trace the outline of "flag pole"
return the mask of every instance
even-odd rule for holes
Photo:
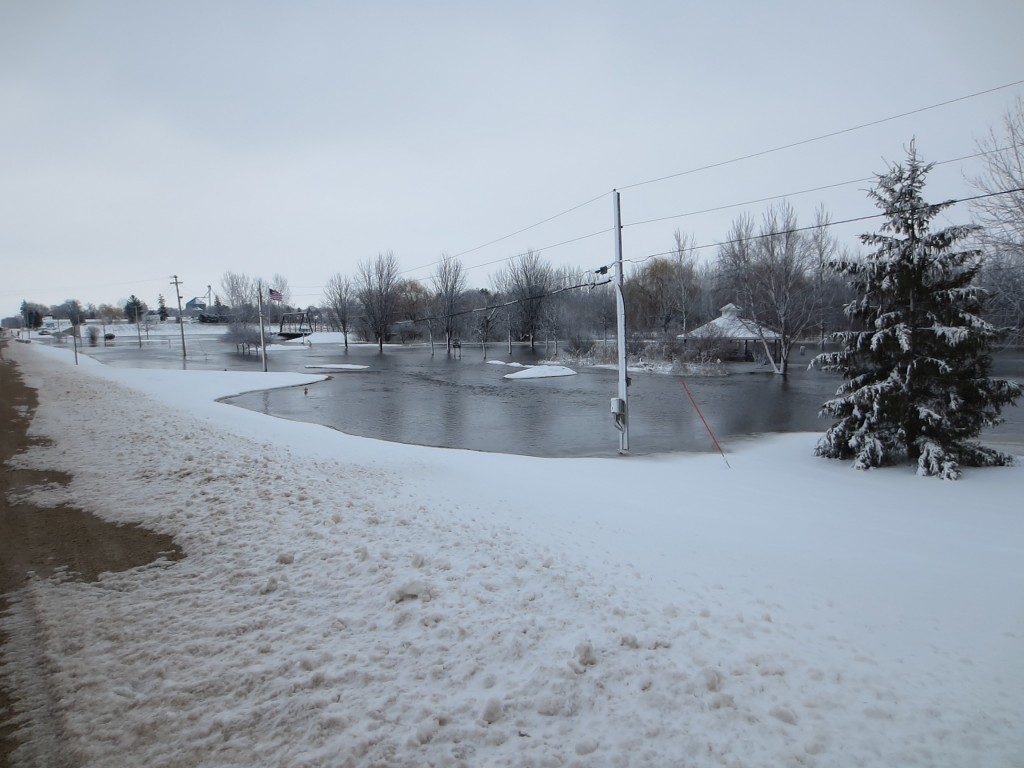
[[[264,372],[268,372],[266,347],[264,329],[263,306],[262,283],[258,280],[258,310],[260,333],[260,341]]]

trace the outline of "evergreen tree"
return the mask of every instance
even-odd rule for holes
[[[158,316],[161,321],[166,321],[168,314],[168,309],[167,311],[165,300],[162,294],[158,294]]]
[[[130,322],[139,323],[147,310],[146,304],[139,299],[134,295],[131,295],[125,306],[124,311],[126,317]]]
[[[864,469],[905,460],[916,461],[919,474],[957,479],[962,465],[983,466],[1011,464],[1012,457],[980,445],[974,440],[983,428],[1000,423],[1001,406],[1014,403],[1022,391],[1016,383],[990,378],[990,349],[1000,332],[979,317],[987,292],[973,284],[983,262],[980,250],[954,250],[976,227],[962,225],[931,232],[931,219],[952,203],[926,204],[921,195],[930,166],[922,163],[912,142],[905,166],[897,165],[879,177],[870,196],[886,217],[878,233],[862,235],[861,242],[876,249],[864,259],[832,262],[835,270],[850,277],[856,298],[844,309],[855,330],[833,335],[844,344],[842,351],[817,356],[815,363],[845,376],[834,398],[825,403],[821,412],[839,418],[818,442],[816,455],[853,460],[856,468]]]
[[[49,313],[49,309],[43,305],[28,302],[23,300],[20,310],[24,321],[24,327],[29,328],[39,328],[42,324],[42,318]]]

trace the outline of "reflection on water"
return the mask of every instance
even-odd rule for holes
[[[613,425],[608,401],[616,394],[616,372],[606,369],[578,368],[578,376],[507,381],[502,376],[517,369],[486,362],[480,349],[465,347],[461,359],[450,358],[441,347],[432,356],[428,347],[388,347],[382,355],[372,346],[352,347],[347,354],[340,345],[330,344],[269,353],[268,370],[317,373],[307,366],[349,364],[369,366],[364,370],[321,370],[332,378],[308,387],[250,393],[229,399],[230,403],[280,417],[322,424],[353,434],[407,443],[552,457],[611,456],[618,451],[619,436]],[[786,380],[752,364],[735,366],[729,376],[686,378],[687,383],[707,421],[724,447],[742,438],[770,432],[823,431],[831,422],[817,416],[822,403],[834,395],[840,377],[805,368],[810,356],[796,356]],[[630,452],[639,454],[714,450],[713,443],[677,375],[631,373],[630,396]],[[262,370],[260,358],[235,354],[233,345],[214,340],[193,343],[187,367],[199,369]],[[180,346],[165,345],[161,348],[103,347],[94,355],[110,365],[181,367]],[[985,435],[988,442],[1024,454],[1024,404],[1004,411],[1007,423]],[[488,348],[488,359],[529,364],[543,361],[544,352],[496,345]],[[999,355],[993,374],[1020,379],[1024,376],[1024,355]]]

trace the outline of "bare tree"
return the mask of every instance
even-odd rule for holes
[[[838,257],[848,261],[848,254],[840,254],[838,243],[830,231],[831,216],[821,204],[816,209],[812,229],[806,234],[806,244],[810,251],[810,256],[817,296],[818,317],[816,323],[818,327],[819,346],[823,348],[828,335],[838,329],[845,319],[842,309],[849,292],[843,281],[830,266]]]
[[[758,311],[755,307],[756,283],[753,277],[756,259],[754,246],[756,228],[753,217],[745,212],[734,220],[729,230],[724,243],[720,246],[717,261],[717,277],[720,287],[725,290],[728,300],[736,304],[748,315]]]
[[[325,302],[333,321],[340,329],[344,336],[344,348],[348,351],[349,337],[350,317],[356,302],[355,291],[351,280],[340,273],[336,273],[329,278],[325,291]]]
[[[80,301],[76,299],[67,299],[59,305],[52,306],[51,310],[53,317],[61,319],[68,319],[73,327],[82,323],[84,312]]]
[[[1024,98],[1019,97],[1004,115],[1000,130],[990,129],[988,136],[978,143],[978,149],[985,153],[985,170],[971,181],[979,192],[990,196],[973,202],[975,217],[982,227],[979,238],[986,252],[980,283],[992,296],[986,311],[994,323],[1011,331],[1010,338],[1018,343],[1024,340],[1024,190],[1024,140]]]
[[[574,356],[581,357],[590,353],[593,348],[595,338],[599,337],[599,321],[600,305],[606,301],[605,295],[597,290],[597,283],[606,279],[595,274],[591,269],[578,268],[562,268],[557,271],[559,285],[567,287],[590,283],[587,287],[562,292],[551,297],[552,310],[547,313],[551,324],[553,333],[566,342],[565,351]],[[614,306],[613,300],[608,301]]]
[[[719,316],[721,307],[734,300],[735,296],[734,292],[729,286],[728,282],[719,262],[704,260],[696,268],[697,273],[696,278],[700,286],[695,307],[695,312],[688,322],[687,330],[701,325]]]
[[[667,258],[654,258],[645,262],[625,281],[624,290],[628,315],[633,330],[641,332],[656,331],[667,338],[678,307],[677,294],[678,283],[675,272],[673,261]]]
[[[474,300],[478,305],[470,315],[473,329],[480,338],[484,360],[487,355],[487,347],[491,334],[496,327],[500,316],[500,308],[503,298],[499,293],[483,288],[476,291],[467,292],[465,299],[467,303]]]
[[[627,305],[627,314],[633,329],[642,332],[657,332],[666,342],[687,328],[700,295],[700,286],[697,275],[695,251],[695,245],[692,238],[676,229],[674,249],[671,256],[653,258],[642,263],[636,271],[627,278],[624,288]]]
[[[776,361],[772,355],[768,355],[774,370],[781,375],[787,375],[790,353],[797,340],[804,338],[819,319],[819,296],[815,279],[813,251],[798,229],[797,215],[788,203],[773,206],[765,213],[760,231],[753,237],[753,223],[748,215],[735,222],[728,241],[721,249],[719,259],[743,309],[755,322],[767,352],[768,346],[762,330],[765,326],[779,335],[780,360]]]
[[[394,315],[396,330],[402,343],[418,338],[420,333],[419,324],[423,323],[427,327],[433,350],[434,312],[434,297],[426,287],[417,280],[399,279],[395,289]]]
[[[598,281],[593,288],[588,289],[586,304],[588,308],[587,319],[591,323],[594,333],[605,346],[609,343],[611,330],[616,327],[617,317],[615,290],[611,283]]]
[[[221,286],[224,297],[231,309],[233,323],[244,324],[254,321],[257,313],[255,303],[257,299],[257,281],[245,274],[228,271],[223,274],[221,281]]]
[[[516,302],[514,313],[510,313],[510,330],[513,316],[516,319],[520,333],[530,340],[531,350],[535,348],[535,339],[543,320],[544,303],[553,286],[553,275],[551,267],[541,259],[540,253],[530,250],[514,258],[506,268],[500,271],[494,282],[507,300]]]
[[[111,304],[104,303],[97,306],[97,314],[102,324],[103,335],[106,336],[106,326],[113,324],[115,320],[122,318],[124,315],[122,308],[116,306]]]
[[[462,263],[455,257],[443,254],[441,260],[438,264],[432,279],[442,321],[446,340],[446,347],[450,352],[454,338],[458,336],[458,320],[461,300],[465,293],[467,280]]]
[[[581,275],[585,275],[588,271],[563,267],[551,270],[551,291],[557,291],[544,304],[541,320],[545,333],[545,350],[551,342],[554,346],[553,355],[558,355],[558,337],[568,338],[567,333],[571,333],[570,326],[577,326],[578,316],[573,316],[576,305],[574,299],[580,289],[573,289],[573,287],[581,284]]]
[[[685,331],[690,324],[694,309],[701,295],[701,285],[697,274],[696,241],[692,235],[684,234],[677,229],[674,234],[675,245],[673,254],[675,286],[675,314],[681,332]]]
[[[379,254],[374,261],[368,260],[359,264],[356,285],[356,297],[364,313],[364,318],[368,332],[377,342],[382,353],[384,342],[390,338],[390,327],[393,319],[399,276],[398,262],[393,252],[389,251],[385,254]]]

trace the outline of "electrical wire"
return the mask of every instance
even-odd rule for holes
[[[855,184],[873,181],[875,177],[863,177],[806,189],[693,211],[623,224],[623,228],[639,226],[752,205]],[[939,166],[1018,148],[1024,145],[1012,144],[1010,145],[939,161],[933,161],[930,165]],[[611,227],[540,248],[535,250],[540,252],[612,232],[615,229]],[[508,262],[517,258],[519,254],[515,254],[465,268],[466,271]],[[639,264],[654,258],[674,254],[675,250],[647,255],[636,259],[624,259],[630,263]],[[734,240],[694,246],[688,250],[699,250],[743,242],[743,240]],[[867,216],[831,222],[827,226],[851,223],[878,217],[884,214],[874,214]],[[814,229],[818,229],[820,225],[812,225],[788,231],[759,235],[754,237],[766,237],[776,234],[787,234]],[[947,201],[951,203],[968,202],[978,197]],[[423,285],[428,278],[409,278]],[[296,296],[316,297],[321,294],[292,294]],[[998,194],[1014,192],[1020,190],[1009,190]],[[405,274],[411,270],[404,270],[399,274]]]
[[[719,211],[787,198],[859,183],[873,181],[875,177],[862,177],[857,179],[848,180],[792,192],[764,197],[739,203],[735,203],[673,215],[623,224],[623,228],[638,226]],[[1006,147],[1001,147],[939,161],[934,161],[929,165],[938,166],[958,162],[1012,149],[1018,148],[1022,145],[1012,144]],[[614,228],[611,227],[536,249],[537,253],[612,232]],[[519,253],[464,268],[467,271],[509,262],[517,258]],[[721,244],[713,244],[706,246],[697,246],[692,250],[697,250]],[[836,224],[854,222],[862,219],[851,219],[844,222],[832,222]],[[674,252],[654,254],[657,256],[666,255]],[[416,270],[404,270],[401,274]],[[653,257],[645,257],[642,261]]]
[[[720,211],[807,194],[854,184],[873,181],[875,177],[862,177],[860,178],[834,183],[787,193],[768,196],[751,200],[650,219],[626,223],[621,226],[625,228],[644,225]],[[1012,143],[1010,146],[986,150],[945,160],[932,162],[931,165],[938,166],[962,161],[1021,147]],[[538,253],[612,232],[614,228],[611,227],[535,249]],[[520,254],[514,254],[464,268],[467,271],[512,261]],[[402,271],[401,275],[438,264],[439,260],[427,265]],[[603,195],[569,210],[571,211],[600,199]],[[962,97],[952,101],[962,100],[970,97]],[[548,219],[541,223],[557,218],[557,216]]]
[[[805,145],[964,101],[1024,84],[1024,78],[1015,81],[904,112],[820,135],[694,168],[617,187],[619,191],[631,189],[732,164]],[[606,192],[510,233],[457,253],[454,257],[461,257],[506,240],[562,217],[604,198],[610,193]],[[630,223],[622,226],[635,226],[732,208],[777,199],[784,196],[772,196],[745,203],[737,203],[704,210]],[[870,179],[858,179],[791,193],[792,196],[864,181]],[[606,229],[549,246],[548,249],[607,233],[611,230]],[[466,270],[489,266],[511,260],[517,256],[511,256],[482,264],[470,266]],[[422,266],[404,270],[398,274],[404,274],[437,265],[439,260]],[[863,220],[869,216],[831,223],[832,225]],[[964,159],[1001,150],[991,150],[957,159]],[[653,254],[641,260],[671,253],[667,252],[660,254]],[[134,284],[125,282],[111,285],[123,285]],[[135,281],[144,283],[157,281],[153,280]],[[696,249],[712,247],[714,245],[696,247]],[[300,294],[307,297],[313,294]]]
[[[528,226],[469,249],[453,254],[457,258],[511,238],[578,210],[606,197],[609,193],[602,194]],[[402,273],[433,267],[441,261],[437,260],[428,264],[406,270]],[[488,266],[484,264],[475,266]]]
[[[1024,83],[1024,78],[1009,83],[875,120],[801,140],[687,170],[614,188],[621,192],[626,190],[732,164],[828,139],[913,115],[929,111],[1016,86]],[[606,192],[539,221],[535,223],[471,248],[456,253],[455,257],[461,257],[498,243],[543,225],[598,201],[610,194]],[[435,266],[439,262],[435,261],[428,264],[406,270],[402,273],[417,271]],[[471,267],[490,266],[503,260],[498,260]]]
[[[1011,83],[949,100],[943,102],[798,142],[691,170],[618,188],[620,191],[666,179],[737,162],[784,149],[793,147],[926,111],[1021,84],[1024,80],[1019,80]],[[864,177],[806,189],[693,211],[622,224],[623,228],[639,226],[741,207],[871,181],[874,177]],[[505,240],[554,220],[602,199],[609,193],[604,193],[524,228],[453,255],[457,258]],[[931,163],[936,166],[957,162],[1020,147],[1017,143],[1009,146],[992,149]],[[601,230],[535,249],[541,252],[612,232],[614,228],[606,228]],[[516,254],[465,267],[466,271],[502,264],[514,260],[520,254]],[[398,273],[404,275],[441,264],[439,259],[427,264],[403,270]],[[667,252],[652,255],[636,262],[671,253]],[[297,296],[314,297],[320,294],[293,294]],[[716,245],[696,246],[697,250]],[[412,278],[422,283],[423,279]]]
[[[874,181],[876,177],[863,177],[856,179],[834,183],[788,193],[764,197],[743,202],[723,205],[685,213],[677,214],[623,224],[623,228],[661,222],[674,219],[709,213],[797,196],[859,183]],[[1024,145],[1013,144],[1008,147],[1003,147],[987,150],[942,161],[933,161],[930,165],[938,166],[975,158],[1020,147]]]
[[[618,187],[619,191],[630,189],[732,164],[820,141],[859,130],[928,111],[1016,86],[1024,83],[1024,79],[1016,81],[905,112],[809,138],[687,170]]]
[[[749,237],[738,238],[702,245],[691,246],[688,251],[694,251],[743,243],[771,237],[824,229],[844,224],[855,223],[885,217],[889,213],[878,213],[824,223],[753,235]],[[931,203],[908,210],[915,211],[945,208],[951,205],[1004,195],[1024,192],[1024,186],[1012,189],[957,199],[951,199],[936,203]],[[643,257],[627,259],[622,261],[638,265],[655,258],[674,255],[678,252],[673,250],[649,254]],[[602,268],[611,268],[610,264]]]

